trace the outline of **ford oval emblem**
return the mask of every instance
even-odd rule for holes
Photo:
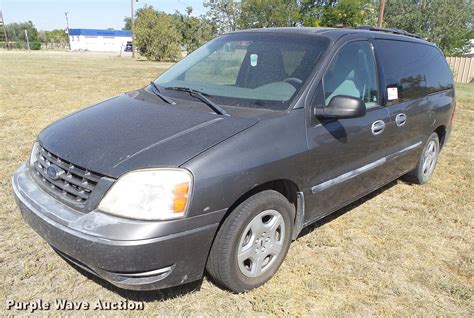
[[[60,174],[61,170],[55,165],[53,164],[49,166],[48,166],[46,170],[47,175],[51,178],[51,179],[56,180],[58,179],[61,173]]]

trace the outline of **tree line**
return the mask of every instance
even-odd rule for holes
[[[182,13],[177,11],[171,14],[160,11],[148,5],[135,11],[135,27],[136,47],[140,53],[150,59],[162,61],[174,61],[181,58],[182,51],[191,52],[217,35],[241,29],[256,28],[305,26],[310,27],[356,27],[364,25],[376,26],[380,0],[204,0],[204,7],[208,9],[206,15],[196,16],[192,15],[193,10],[190,6]],[[469,40],[474,38],[474,0],[386,0],[383,27],[401,29],[417,34],[438,45],[446,55],[452,56],[461,55],[471,50]],[[67,44],[67,35],[64,30],[38,31],[31,21],[23,23],[12,23],[5,26],[9,40],[16,43],[17,48],[24,47],[25,39],[24,29],[27,30],[31,48],[40,48],[42,43],[64,48]],[[132,25],[128,16],[124,21],[124,29],[130,30]]]
[[[50,31],[38,31],[32,21],[20,23],[10,23],[3,26],[5,28],[9,42],[11,47],[19,49],[26,49],[26,37],[27,35],[30,49],[35,50],[41,49],[42,45],[59,48],[65,48],[68,43],[68,38],[65,30],[57,29]],[[5,47],[7,43],[0,43],[0,47]],[[3,30],[0,28],[0,34],[3,35]]]
[[[151,59],[162,60],[175,60],[180,58],[180,49],[190,52],[217,35],[241,29],[258,28],[303,26],[308,27],[356,27],[364,25],[375,26],[377,21],[379,6],[379,0],[226,0],[204,0],[204,5],[208,10],[207,14],[199,17],[191,16],[192,8],[187,9],[185,14],[178,13],[168,14],[157,11],[149,5],[137,10],[135,30],[137,47],[141,53]],[[470,39],[474,38],[473,23],[474,5],[472,0],[386,0],[383,27],[400,29],[417,34],[438,45],[446,55],[462,55],[470,50]]]

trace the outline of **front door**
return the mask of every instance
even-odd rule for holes
[[[320,218],[334,211],[369,192],[379,186],[379,171],[385,162],[384,131],[389,122],[390,116],[387,109],[379,105],[379,92],[377,71],[372,44],[366,40],[355,40],[340,47],[329,65],[315,94],[311,107],[327,107],[334,96],[343,95],[361,98],[366,104],[367,114],[361,118],[330,120],[317,119],[310,115],[307,132],[310,168],[309,174],[311,188],[305,199],[306,203],[305,222],[310,222]]]

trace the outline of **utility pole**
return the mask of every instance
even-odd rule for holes
[[[70,39],[69,32],[69,27],[68,16],[68,12],[65,12],[66,23],[67,27],[66,30],[68,38],[68,45],[70,51],[71,49]]]
[[[26,29],[24,30],[25,34],[26,41],[27,43],[27,48],[29,52],[30,50],[30,46],[29,44],[28,33]]]
[[[383,20],[384,16],[384,12],[385,0],[380,0],[379,14],[377,22],[377,27],[382,27]]]
[[[131,22],[132,40],[132,59],[136,58],[135,57],[135,40],[134,23],[134,2],[138,2],[138,0],[131,0]]]
[[[0,11],[0,26],[2,26],[4,31],[4,35],[7,49],[8,51],[10,48],[8,38],[6,30],[6,27],[4,21],[3,15],[1,9]]]

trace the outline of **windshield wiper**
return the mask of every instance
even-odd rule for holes
[[[173,90],[178,91],[187,92],[192,96],[197,98],[210,107],[215,113],[226,116],[230,116],[222,107],[216,104],[206,97],[205,96],[205,95],[211,97],[211,95],[201,92],[197,90],[185,87],[167,87],[166,90]]]
[[[155,81],[151,81],[150,83],[153,87],[154,88],[153,93],[164,101],[169,104],[176,105],[176,102],[175,102],[169,98],[163,95],[160,91],[158,87],[154,82]]]

